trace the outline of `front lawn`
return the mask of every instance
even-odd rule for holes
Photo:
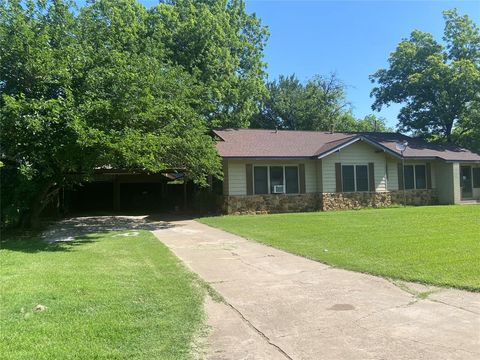
[[[69,244],[49,245],[32,236],[22,239],[8,239],[2,243],[0,255],[1,297],[0,316],[0,351],[2,359],[183,359],[191,357],[192,342],[202,328],[204,291],[194,276],[184,268],[176,257],[149,232],[145,231],[136,232],[125,231],[87,235]]]
[[[392,278],[480,291],[480,206],[445,206],[372,209],[349,211],[242,216],[231,216],[200,218],[201,222],[286,251],[339,267]]]

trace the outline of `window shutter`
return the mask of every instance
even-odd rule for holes
[[[375,180],[374,167],[374,163],[369,163],[368,166],[369,187],[369,191],[374,192],[375,192]]]
[[[342,180],[341,167],[341,163],[335,163],[335,170],[336,188],[336,192],[342,192]]]
[[[299,192],[303,194],[304,193],[306,193],[306,189],[305,170],[305,165],[303,164],[299,164],[299,186],[300,184]]]
[[[253,195],[253,165],[251,164],[246,164],[246,187],[247,195]]]
[[[473,187],[476,188],[480,188],[480,167],[478,168],[473,168]]]
[[[426,166],[426,181],[427,189],[432,189],[432,185],[431,170],[431,163],[427,163]]]
[[[404,188],[404,180],[403,171],[403,167],[402,163],[398,163],[397,171],[398,173],[398,188],[399,190],[403,190]]]

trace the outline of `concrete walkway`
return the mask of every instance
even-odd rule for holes
[[[216,289],[225,299],[224,303],[215,302],[210,299],[205,303],[212,331],[209,340],[209,359],[436,359],[480,359],[480,294],[448,289],[431,288],[409,283],[393,283],[378,277],[338,269],[259,244],[190,220],[170,222],[170,226],[154,232],[185,264]],[[435,291],[424,300],[417,294],[426,291]]]

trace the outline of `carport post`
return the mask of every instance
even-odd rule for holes
[[[187,180],[186,175],[184,175],[183,180],[184,181],[183,186],[183,194],[184,210],[188,209],[187,208]]]
[[[114,176],[113,187],[113,210],[116,211],[120,210],[120,183],[117,175]]]
[[[213,192],[213,177],[212,175],[208,175],[208,183],[209,187],[208,188],[209,192]]]

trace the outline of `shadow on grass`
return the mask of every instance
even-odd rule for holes
[[[74,247],[94,242],[100,235],[83,236],[76,238],[72,241],[66,242],[49,242],[44,240],[40,232],[24,231],[18,230],[14,232],[8,232],[2,235],[2,239],[0,242],[0,249],[5,250],[16,251],[28,253],[34,253],[47,251],[50,252],[67,252],[73,250]]]
[[[49,224],[44,231],[37,231],[17,230],[2,234],[2,240],[0,243],[0,249],[5,249],[30,253],[45,251],[70,251],[77,246],[97,241],[107,233],[113,231],[121,231],[144,230],[151,231],[171,228],[178,225],[174,225],[170,221],[180,219],[175,217],[168,218],[164,216],[156,215],[119,216],[115,215],[107,215],[105,216],[85,216],[73,217]]]

